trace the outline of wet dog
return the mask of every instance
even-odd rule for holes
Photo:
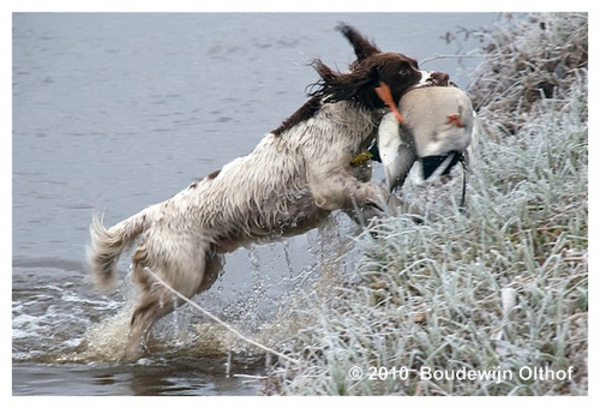
[[[359,171],[351,165],[352,159],[374,141],[378,124],[386,108],[376,91],[385,85],[394,101],[400,100],[403,94],[420,83],[435,81],[446,74],[421,72],[416,61],[399,53],[382,52],[350,26],[342,25],[338,28],[354,46],[357,58],[348,73],[336,72],[318,59],[312,64],[319,76],[306,103],[279,126],[265,137],[250,154],[239,158],[199,180],[165,201],[151,206],[107,229],[96,216],[91,225],[91,244],[88,250],[88,264],[99,286],[106,287],[115,281],[117,261],[122,252],[137,244],[132,256],[132,275],[140,295],[134,308],[125,355],[126,360],[137,359],[142,353],[142,342],[154,323],[179,305],[167,288],[157,284],[148,269],[173,288],[188,298],[211,287],[223,265],[223,255],[243,245],[263,242],[301,233],[315,227],[333,211],[342,210],[354,218],[369,218],[381,214],[389,197],[389,191],[369,181],[370,175]]]

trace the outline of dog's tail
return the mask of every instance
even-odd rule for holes
[[[116,265],[121,253],[132,246],[138,236],[147,228],[148,224],[147,218],[150,207],[115,225],[109,229],[104,228],[102,220],[99,216],[95,215],[90,226],[91,240],[91,244],[87,250],[87,259],[90,270],[98,287],[105,289],[109,287],[114,283],[116,274]]]

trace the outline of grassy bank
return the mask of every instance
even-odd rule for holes
[[[264,384],[263,391],[268,394],[309,395],[575,395],[588,393],[588,247],[587,16],[579,14],[535,15],[524,21],[506,21],[490,30],[469,33],[480,37],[485,57],[468,89],[484,124],[468,188],[468,213],[458,212],[460,176],[448,183],[424,187],[406,185],[402,195],[427,221],[417,226],[408,215],[390,218],[359,235],[353,248],[360,260],[355,272],[334,287],[314,290],[290,312],[289,318],[298,324],[292,337],[275,346],[298,362],[278,361]],[[378,239],[371,238],[371,232],[377,232]],[[472,372],[473,378],[459,377]],[[437,378],[427,376],[435,371]]]

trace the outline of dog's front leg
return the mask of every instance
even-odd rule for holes
[[[361,218],[368,220],[374,217],[383,215],[389,201],[390,195],[386,189],[371,182],[366,182],[360,181],[353,176],[350,166],[348,166],[337,169],[333,169],[325,173],[312,174],[309,178],[309,184],[316,206],[327,211],[342,210],[352,215],[357,222]],[[356,214],[357,210],[361,215]]]

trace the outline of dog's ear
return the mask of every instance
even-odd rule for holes
[[[377,53],[381,52],[375,45],[375,44],[369,41],[364,37],[354,28],[344,23],[341,23],[335,28],[339,31],[346,37],[353,47],[357,58],[357,61],[360,62],[373,55]]]
[[[358,101],[372,108],[382,108],[386,105],[378,98],[374,90],[380,83],[380,68],[376,66],[359,66],[354,70],[348,73],[341,73],[333,70],[319,60],[314,60],[313,65],[320,77],[320,81],[313,85],[314,89],[308,95],[321,98],[326,102],[336,102],[346,100],[353,100]]]

